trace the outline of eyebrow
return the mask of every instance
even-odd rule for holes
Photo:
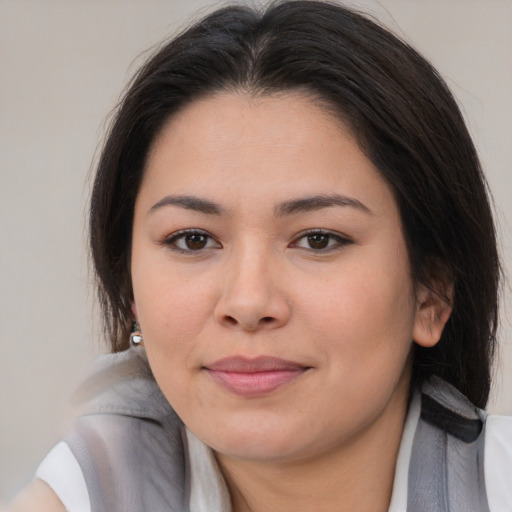
[[[177,195],[170,195],[163,198],[151,207],[148,213],[152,213],[161,208],[167,206],[178,206],[185,209],[199,212],[210,215],[220,215],[224,213],[224,209],[219,205],[211,201],[193,196]]]
[[[373,212],[362,202],[354,198],[337,194],[331,194],[329,195],[317,195],[305,197],[283,202],[276,206],[274,213],[276,217],[281,217],[301,213],[316,211],[325,208],[336,206],[351,207],[373,216]],[[223,215],[226,211],[223,207],[218,204],[208,200],[194,196],[182,195],[168,195],[160,200],[152,206],[148,213],[152,213],[161,208],[168,206],[178,206],[185,209],[195,211],[209,215],[214,215],[218,216]]]
[[[373,215],[373,212],[362,202],[354,198],[337,194],[332,194],[328,195],[317,195],[306,197],[284,202],[277,206],[275,212],[276,216],[286,216],[305,212],[309,212],[335,206],[348,207],[354,208],[361,211],[366,214]]]

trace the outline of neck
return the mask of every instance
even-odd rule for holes
[[[356,436],[337,449],[321,455],[300,460],[284,461],[251,461],[232,458],[217,454],[217,458],[231,494],[233,512],[304,512],[314,510],[345,512],[387,512],[390,503],[397,457],[407,410],[407,395],[401,400],[393,400],[379,418]]]

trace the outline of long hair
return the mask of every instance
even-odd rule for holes
[[[436,284],[449,281],[454,287],[453,312],[436,347],[426,349],[415,345],[412,384],[418,385],[431,374],[438,374],[461,390],[477,405],[485,406],[490,388],[490,367],[494,350],[498,313],[499,260],[487,187],[474,146],[453,96],[434,68],[411,47],[367,17],[338,5],[323,2],[298,0],[274,3],[261,11],[236,5],[215,11],[160,48],[138,72],[123,97],[105,143],[97,169],[90,209],[90,243],[107,331],[113,352],[126,348],[132,318],[131,304],[133,300],[129,266],[134,205],[144,170],[148,150],[166,120],[192,101],[218,91],[242,91],[259,96],[278,91],[299,90],[321,100],[355,135],[361,147],[392,188],[399,208],[414,281],[436,289]]]

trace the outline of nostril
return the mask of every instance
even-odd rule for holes
[[[238,324],[237,320],[231,316],[226,316],[225,319],[226,323],[233,325],[233,326]]]
[[[252,330],[260,326],[271,324],[276,320],[274,317],[270,316],[263,317],[253,325],[254,324],[246,324],[245,322],[241,322],[234,317],[226,314],[223,318],[224,325],[233,327],[240,326]]]

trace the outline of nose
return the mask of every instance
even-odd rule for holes
[[[291,315],[290,305],[286,299],[286,295],[279,269],[271,255],[265,254],[261,251],[245,251],[244,253],[229,259],[226,263],[227,270],[222,277],[222,293],[216,305],[214,313],[217,322],[226,327],[250,332],[261,330],[268,330],[281,327],[287,323]]]

